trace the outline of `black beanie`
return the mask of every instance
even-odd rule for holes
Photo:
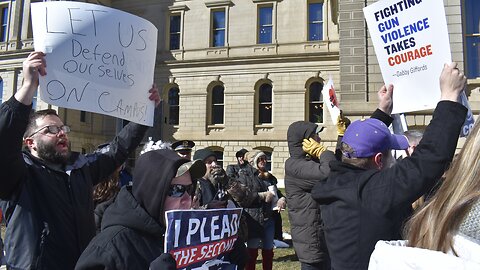
[[[212,150],[205,148],[206,149],[202,149],[195,151],[193,158],[193,160],[195,160],[199,159],[203,161],[209,157],[212,156],[216,157],[216,155]]]
[[[160,224],[164,226],[164,220],[163,216],[164,202],[167,196],[172,179],[176,176],[178,168],[183,164],[189,161],[183,158],[182,158],[172,150],[161,149],[159,150],[152,150],[140,155],[136,162],[136,165],[133,172],[133,180],[132,193],[141,206]]]
[[[246,153],[249,151],[243,148],[242,149],[236,152],[236,156],[237,158],[240,157],[244,157],[245,153]]]

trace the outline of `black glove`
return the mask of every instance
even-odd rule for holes
[[[226,174],[225,170],[222,169],[224,168],[219,167],[214,167],[210,173],[209,180],[216,188],[219,184],[222,188],[223,187],[227,186],[228,182],[228,177]]]
[[[149,270],[176,270],[176,262],[170,253],[163,253],[153,261],[150,264]]]
[[[229,253],[227,258],[229,258],[230,263],[234,264],[238,266],[237,269],[244,269],[249,257],[247,249],[244,243],[238,238],[235,242],[234,246],[231,252]]]

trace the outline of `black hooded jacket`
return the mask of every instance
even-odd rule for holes
[[[328,253],[325,244],[323,232],[323,227],[319,205],[311,198],[311,190],[315,184],[325,179],[330,171],[329,166],[329,162],[336,159],[334,153],[330,151],[326,151],[320,155],[320,159],[308,159],[302,148],[303,139],[310,138],[315,132],[317,125],[309,122],[301,121],[290,124],[287,135],[290,156],[285,163],[285,187],[289,211],[288,211],[294,248],[299,258],[300,262],[307,263],[318,263],[328,259]]]
[[[5,239],[5,248],[8,268],[13,269],[73,269],[81,253],[95,235],[95,226],[93,212],[93,185],[97,184],[101,179],[106,179],[116,168],[126,160],[129,154],[138,146],[148,127],[132,123],[126,125],[110,144],[109,151],[99,155],[92,161],[87,160],[84,155],[79,155],[73,164],[69,164],[65,169],[61,170],[52,167],[27,152],[22,153],[22,138],[26,129],[31,106],[27,106],[12,98],[0,105],[0,170],[3,174],[0,178],[0,197],[7,204],[4,213],[9,216]]]
[[[80,258],[75,269],[148,269],[150,263],[163,253],[164,243],[165,222],[163,217],[164,203],[171,181],[175,176],[178,168],[189,160],[181,158],[174,152],[170,150],[155,150],[143,154],[138,159],[134,170],[132,191],[127,187],[122,188],[115,201],[105,212],[102,222],[102,230],[90,243]]]

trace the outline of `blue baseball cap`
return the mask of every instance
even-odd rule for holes
[[[343,153],[343,155],[349,158],[362,158],[374,156],[375,154],[389,150],[404,150],[409,147],[408,140],[405,136],[392,134],[386,125],[378,119],[371,118],[367,119],[358,120],[349,125],[345,132],[342,142],[348,144],[353,149],[353,153]]]

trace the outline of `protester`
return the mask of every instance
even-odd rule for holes
[[[243,148],[236,152],[236,156],[237,164],[231,164],[227,166],[226,171],[228,177],[231,178],[238,178],[239,176],[239,171],[246,166],[247,166],[248,163],[249,162],[244,160],[244,156],[249,151]]]
[[[103,215],[108,206],[110,206],[114,201],[117,195],[120,190],[119,179],[119,174],[122,166],[118,167],[106,180],[99,183],[94,186],[93,192],[94,210],[94,215],[97,235],[100,232]]]
[[[426,129],[423,138],[412,155],[389,166],[393,159],[390,152],[393,149],[404,150],[408,148],[408,142],[403,135],[392,135],[385,124],[377,119],[358,120],[348,127],[342,141],[342,161],[334,161],[330,162],[331,172],[326,181],[317,183],[312,192],[312,196],[321,206],[322,215],[325,225],[325,235],[333,269],[367,269],[370,256],[378,240],[400,239],[402,225],[411,212],[411,204],[419,197],[434,186],[453,157],[461,127],[465,119],[467,109],[456,101],[464,88],[466,81],[465,76],[456,68],[456,64],[445,65],[440,77],[441,99],[434,112],[432,121]],[[389,104],[379,108],[387,114],[391,113],[393,103],[392,98],[393,86],[389,85],[380,91],[381,104]]]
[[[480,180],[478,176],[480,171],[480,125],[477,121],[458,156],[453,162],[452,166],[446,173],[446,178],[436,193],[424,207],[417,211],[407,224],[406,235],[408,246],[406,241],[378,241],[370,260],[369,269],[476,269],[480,269]]]
[[[272,206],[274,211],[272,213],[272,217],[274,221],[274,247],[278,248],[281,247],[289,247],[283,240],[282,222],[281,211],[285,210],[287,204],[286,199],[282,192],[277,188],[278,181],[276,177],[271,173],[267,170],[266,166],[267,162],[267,157],[262,151],[259,156],[257,156],[253,163],[255,168],[259,171],[258,177],[267,183],[269,191],[273,192],[275,196],[272,202]]]
[[[148,269],[150,263],[164,252],[164,236],[165,228],[164,211],[176,209],[190,209],[192,205],[192,197],[196,182],[195,179],[205,174],[205,165],[199,161],[192,162],[180,157],[173,150],[151,150],[143,154],[138,158],[133,174],[133,187],[126,186],[122,188],[115,201],[106,211],[102,223],[102,231],[90,243],[81,256],[75,269]]]
[[[189,160],[191,160],[191,154],[192,150],[195,145],[195,144],[193,141],[189,140],[182,140],[180,141],[174,142],[171,146],[172,149],[180,156]]]
[[[250,205],[243,208],[247,215],[248,232],[247,249],[248,247],[249,260],[245,269],[248,270],[255,269],[256,260],[258,255],[258,249],[262,248],[262,265],[264,270],[272,269],[273,257],[273,245],[275,225],[273,218],[272,201],[275,195],[267,189],[270,184],[267,178],[260,178],[266,175],[255,168],[266,165],[257,165],[266,162],[264,153],[260,151],[256,151],[247,153],[246,157],[250,164],[245,170],[240,170],[239,181],[246,186],[251,194],[255,195],[257,199]],[[285,206],[284,201],[277,206],[284,208]]]
[[[423,132],[419,130],[408,130],[404,132],[404,134],[408,140],[409,146],[407,150],[407,156],[411,156],[413,153],[415,149],[420,142],[423,137]]]
[[[285,163],[285,185],[286,195],[289,202],[289,209],[288,213],[291,226],[292,240],[293,244],[301,265],[301,269],[330,269],[330,262],[324,236],[323,227],[319,205],[311,198],[311,191],[314,185],[318,181],[323,181],[327,176],[330,170],[328,165],[330,161],[335,160],[335,155],[330,151],[326,151],[326,149],[320,142],[321,140],[319,134],[324,128],[313,123],[304,121],[297,121],[290,125],[287,132],[287,137],[290,156]],[[336,125],[339,138],[344,134],[346,127],[350,124],[350,120],[341,113],[338,118]]]
[[[198,180],[197,190],[195,192],[195,199],[198,203],[199,206],[206,206],[210,203],[214,202],[215,206],[211,206],[208,208],[220,208],[225,207],[226,203],[220,203],[221,200],[218,200],[225,194],[219,194],[218,182],[214,182],[209,180],[214,180],[212,173],[214,168],[218,168],[217,161],[217,157],[213,151],[209,149],[205,148],[203,149],[197,150],[193,156],[194,161],[198,159],[205,163],[206,169],[205,175],[201,176]],[[216,181],[219,178],[215,178]]]
[[[328,165],[330,161],[335,160],[334,152],[328,151],[324,148],[315,155],[306,157],[306,153],[302,148],[302,143],[304,139],[312,139],[320,141],[318,134],[321,128],[316,125],[316,124],[304,121],[297,121],[290,125],[287,132],[287,137],[290,155],[285,164],[285,189],[289,207],[288,213],[290,222],[293,246],[301,264],[301,269],[329,269],[329,259],[324,237],[323,228],[319,206],[311,197],[311,190],[316,182],[324,180],[330,171]],[[321,149],[320,144],[317,149]]]
[[[95,225],[93,211],[93,185],[106,178],[120,165],[124,162],[141,141],[148,127],[132,123],[124,127],[112,142],[109,151],[90,162],[81,154],[73,164],[68,163],[70,152],[70,142],[67,134],[71,129],[63,123],[54,110],[49,109],[35,112],[29,117],[32,106],[32,101],[38,86],[38,77],[46,74],[45,53],[32,51],[23,63],[23,84],[12,98],[0,105],[0,170],[5,175],[0,182],[0,199],[9,201],[5,242],[7,266],[12,269],[73,269],[78,258],[95,234]],[[160,102],[157,88],[153,87],[150,91],[150,98],[157,106]],[[22,135],[28,151],[22,152]]]

